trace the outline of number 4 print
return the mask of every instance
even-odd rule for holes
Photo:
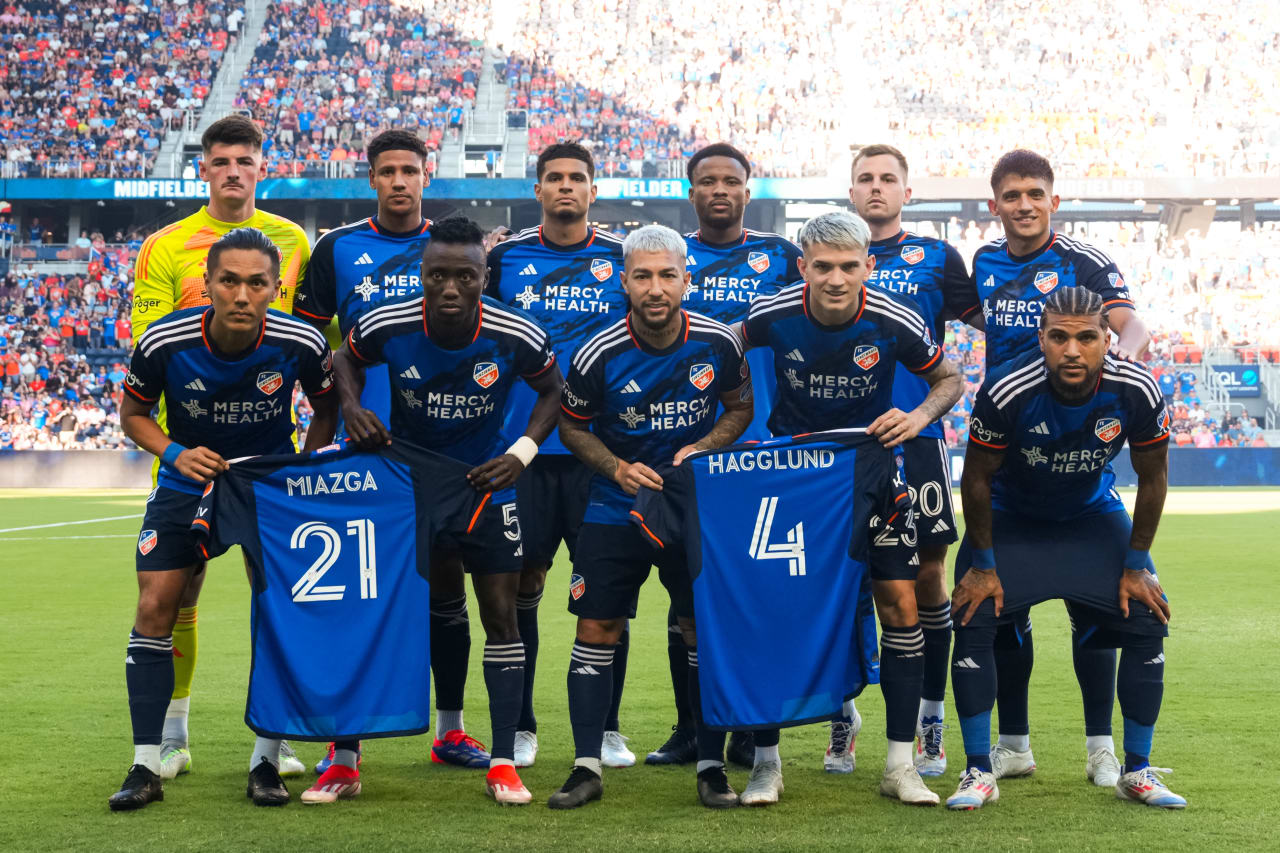
[[[799,523],[786,533],[786,543],[769,543],[774,517],[778,501],[778,497],[766,497],[761,500],[749,552],[752,557],[759,560],[784,559],[788,561],[789,576],[805,576],[806,570],[803,522]]]

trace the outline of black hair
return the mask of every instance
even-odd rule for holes
[[[717,142],[699,149],[688,161],[686,167],[686,173],[689,180],[693,180],[694,171],[698,163],[710,157],[727,157],[735,160],[743,166],[748,180],[751,175],[751,167],[750,162],[744,153],[729,143]]]
[[[536,167],[536,175],[539,182],[541,181],[546,169],[546,164],[552,160],[559,159],[574,159],[582,161],[586,164],[589,177],[594,181],[595,169],[594,160],[590,152],[582,145],[572,142],[558,142],[548,146],[538,156]]]
[[[213,122],[202,135],[201,140],[202,150],[207,154],[216,143],[228,145],[245,144],[261,152],[264,136],[258,125],[247,116],[239,114],[231,114]]]
[[[1061,316],[1099,316],[1103,329],[1108,328],[1108,316],[1101,296],[1088,288],[1077,286],[1058,288],[1050,293],[1043,303],[1040,319],[1040,328],[1043,329],[1047,323],[1046,316],[1051,313]]]
[[[1015,149],[1002,155],[991,172],[991,184],[993,193],[998,193],[1000,184],[1008,175],[1042,179],[1052,186],[1054,179],[1054,173],[1048,160],[1035,152],[1024,149]]]
[[[367,144],[367,160],[371,171],[373,169],[378,155],[385,152],[395,150],[404,150],[409,151],[417,155],[425,162],[428,156],[428,151],[424,143],[412,132],[401,129],[389,129],[378,134]]]
[[[207,255],[206,268],[211,277],[218,264],[221,253],[227,250],[256,250],[267,256],[271,262],[272,280],[278,278],[281,261],[281,254],[277,246],[260,230],[250,227],[243,227],[231,230],[224,235],[211,246]]]
[[[478,245],[483,248],[485,235],[479,225],[469,218],[456,216],[433,222],[427,229],[431,238],[426,247],[438,242],[450,245]]]

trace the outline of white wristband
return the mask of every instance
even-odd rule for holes
[[[527,436],[520,436],[506,451],[506,453],[515,456],[526,468],[539,452],[539,445]]]

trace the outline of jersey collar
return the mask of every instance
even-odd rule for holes
[[[480,330],[483,324],[483,299],[477,302],[476,323],[471,339],[465,343],[462,347],[451,348],[447,348],[437,342],[437,346],[448,349],[462,349],[474,343],[478,338]],[[422,323],[425,336],[430,340],[431,336],[428,324],[428,316],[426,298],[422,297]]]
[[[909,235],[905,230],[900,230],[897,234],[889,238],[878,240],[873,240],[869,243],[871,247],[882,248],[893,246],[905,242]]]
[[[542,246],[556,251],[567,252],[579,251],[588,247],[593,244],[597,232],[595,227],[589,228],[588,236],[585,241],[567,245],[556,243],[547,239],[543,235],[543,226],[539,224],[538,231],[538,236],[539,242]]]
[[[234,361],[242,358],[254,351],[261,345],[265,332],[265,318],[260,327],[259,334],[252,347],[235,354],[226,354],[218,348],[209,331],[208,326],[215,310],[211,306],[203,312],[201,319],[201,332],[202,340],[207,350],[213,355],[221,359]]]
[[[671,353],[678,349],[687,342],[690,330],[688,313],[681,308],[681,329],[673,343],[667,347],[660,350],[656,349],[640,340],[635,334],[632,327],[632,315],[629,311],[625,320],[628,332],[636,348],[647,354],[658,356],[663,356]]]
[[[718,243],[705,240],[699,228],[694,237],[698,242],[707,247],[713,249],[726,249],[745,245],[749,236],[746,228],[742,228],[742,236],[738,239],[724,243]]]
[[[427,231],[432,224],[431,220],[424,217],[421,225],[417,228],[404,232],[394,232],[380,227],[375,216],[369,216],[367,221],[374,232],[383,236],[395,238],[414,237],[419,236]]]
[[[1009,249],[1008,244],[1006,240],[1005,250],[1008,258],[1016,263],[1023,263],[1031,260],[1039,256],[1045,252],[1056,242],[1057,236],[1056,231],[1050,230],[1048,241],[1042,246],[1028,254],[1024,255],[1014,255]]]
[[[858,322],[864,313],[867,297],[867,288],[864,282],[861,288],[857,310],[850,320],[836,326],[828,326],[819,322],[809,309],[810,297],[810,285],[805,281],[802,304],[806,318],[818,329],[828,331],[837,331],[849,328]]]

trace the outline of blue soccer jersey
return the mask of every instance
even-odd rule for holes
[[[1037,353],[1024,356],[990,373],[977,394],[969,429],[969,440],[983,447],[1004,452],[1004,459],[992,482],[992,508],[1052,520],[1066,520],[1124,509],[1115,487],[1111,463],[1126,441],[1135,449],[1169,441],[1169,417],[1157,385],[1146,367],[1106,356],[1097,389],[1087,401],[1068,404],[1059,400],[1052,390],[1043,356]]]
[[[591,229],[585,242],[564,246],[545,240],[540,227],[526,230],[491,249],[488,259],[489,279],[485,294],[530,315],[547,330],[561,363],[570,364],[573,355],[583,343],[627,314],[628,301],[620,281],[623,270],[622,241],[601,229]],[[529,388],[518,388],[512,395],[506,411],[506,436],[513,440],[524,434],[537,395]],[[542,445],[540,453],[569,454],[555,430]]]
[[[348,348],[363,365],[387,364],[392,386],[391,435],[409,439],[431,450],[477,466],[497,456],[505,445],[501,432],[503,412],[509,392],[518,378],[531,379],[549,370],[556,361],[547,333],[527,316],[482,296],[477,313],[477,324],[469,343],[457,350],[444,347],[432,340],[423,296],[381,306],[361,318],[348,336]]]
[[[891,296],[877,289],[863,287],[856,314],[848,323],[833,327],[821,326],[810,314],[808,285],[801,283],[754,303],[743,327],[744,338],[752,345],[772,348],[778,399],[768,424],[775,436],[866,426],[892,407],[892,393],[895,364],[900,361],[911,373],[923,374],[934,368],[943,354],[915,306],[904,297]]]
[[[903,481],[900,451],[890,451],[864,432],[851,430],[753,443],[691,455],[679,467],[662,469],[663,491],[640,490],[632,515],[655,547],[684,549],[693,583],[703,715],[710,726],[735,730],[800,724],[830,718],[847,699],[878,680],[878,655],[870,595],[869,563],[888,553],[896,560],[916,545],[911,506]]]
[[[967,297],[956,300],[981,306],[985,321],[987,370],[992,369],[1021,355],[1038,349],[1037,333],[1044,300],[1054,290],[1060,287],[1083,286],[1101,295],[1105,308],[1133,308],[1133,303],[1124,280],[1115,264],[1098,249],[1053,232],[1044,247],[1026,256],[1011,255],[1004,237],[980,247],[973,258],[973,273]]]
[[[865,284],[911,299],[920,311],[935,341],[945,340],[944,324],[948,318],[960,318],[970,306],[966,298],[969,280],[965,263],[954,247],[944,241],[901,231],[892,238],[872,241],[868,251],[876,262]],[[918,407],[928,395],[929,385],[924,379],[907,371],[897,371],[893,383],[893,405],[907,413]],[[941,422],[935,421],[923,429],[919,435],[941,439],[944,435]]]
[[[354,447],[286,457],[259,457],[237,462],[207,487],[192,526],[209,558],[240,544],[252,574],[251,648],[253,652],[244,722],[260,736],[321,741],[411,735],[430,729],[429,555],[439,533],[468,533],[488,496],[476,492],[465,479],[468,466],[399,441],[376,452],[358,452]]]
[[[677,451],[707,435],[715,422],[720,395],[745,388],[750,377],[739,339],[727,326],[696,314],[682,312],[682,326],[675,343],[663,350],[653,350],[632,333],[630,315],[594,337],[577,351],[562,393],[562,409],[568,417],[587,423],[611,452],[627,462],[640,462],[652,468],[671,463]],[[597,475],[592,479],[585,523],[627,524],[632,500],[613,480]]]
[[[149,407],[165,397],[168,414],[167,427],[170,439],[187,448],[203,446],[228,459],[257,454],[293,452],[292,394],[297,381],[309,397],[333,392],[332,354],[323,336],[309,324],[270,308],[254,345],[244,353],[220,353],[208,332],[214,308],[199,306],[176,311],[150,325],[135,348],[124,386],[130,396]],[[183,476],[169,465],[161,464],[158,485],[198,495],[204,486]]]

